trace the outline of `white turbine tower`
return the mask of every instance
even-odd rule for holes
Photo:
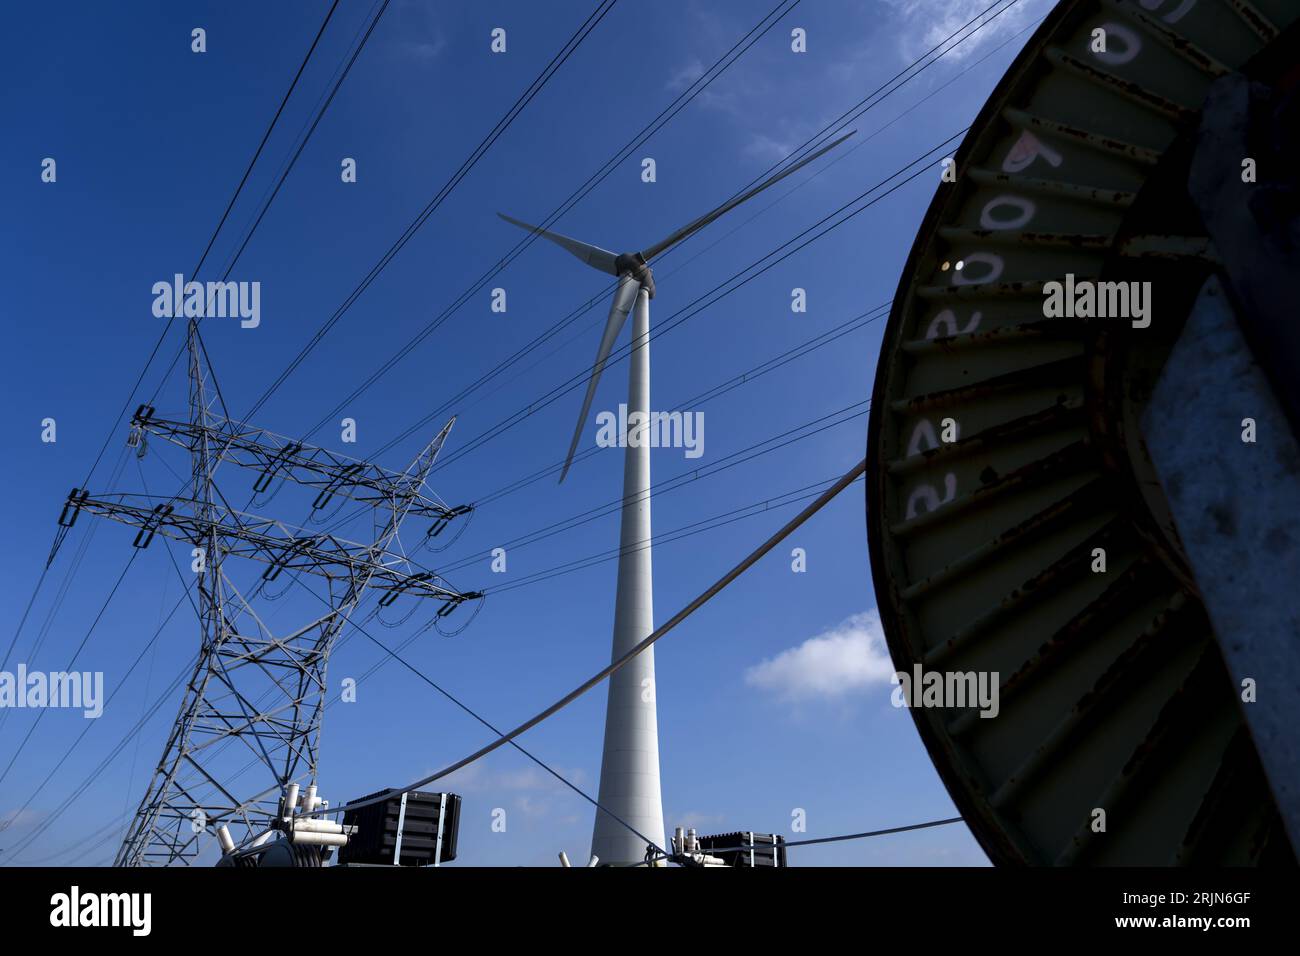
[[[638,253],[617,254],[498,213],[505,221],[550,239],[593,268],[619,279],[560,480],[567,474],[592,405],[600,375],[630,311],[633,317],[627,410],[628,436],[624,467],[623,497],[612,655],[616,660],[653,632],[650,475],[649,441],[635,443],[637,426],[644,430],[649,420],[649,301],[656,291],[648,261],[843,142],[850,132]],[[632,829],[663,847],[664,831],[660,783],[653,648],[648,648],[610,678],[598,802],[608,812],[597,811],[591,851],[604,864],[629,864],[643,861],[647,845]]]

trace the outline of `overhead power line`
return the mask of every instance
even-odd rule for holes
[[[338,0],[334,0],[295,74],[242,177],[224,211],[196,266],[191,270],[190,277],[196,277],[244,187],[253,168],[261,154],[287,103],[299,81],[338,5]],[[81,486],[87,487],[120,422],[124,416],[175,320],[169,319],[148,357],[122,407],[111,423],[108,434]]]
[[[28,609],[29,612],[30,610],[31,602],[29,602]],[[206,257],[208,250],[205,250],[204,256]],[[225,216],[223,216],[222,220],[223,224],[225,220]],[[228,216],[229,212],[229,208],[228,207],[226,213]],[[128,398],[128,405],[129,407],[130,398]],[[1013,0],[1013,4],[1015,2],[1018,2],[1018,0]],[[211,247],[211,243],[209,243],[209,250]],[[819,842],[817,841],[806,841],[809,842]],[[33,601],[35,597],[35,594],[33,594]],[[843,839],[853,838],[851,837],[847,837]],[[247,172],[245,175],[245,178],[247,178]],[[98,462],[98,458],[96,461],[96,465]],[[92,465],[92,473],[94,469]],[[334,8],[331,8],[331,14],[333,9]],[[24,618],[25,620],[26,615],[25,613]],[[881,831],[884,832],[890,832],[888,831]],[[799,845],[797,844],[790,844],[793,845]],[[1012,4],[1008,4],[1009,7]],[[220,227],[220,225],[218,228],[219,231]],[[11,651],[12,649],[12,644],[11,646]],[[1003,11],[998,11],[1001,12],[1005,12]],[[241,182],[241,186],[242,188],[242,184]],[[233,205],[233,201],[232,199],[232,203]],[[138,388],[138,384],[137,382],[137,386]],[[134,391],[133,389],[133,393],[134,395]],[[16,641],[16,637],[15,635],[15,639]],[[1006,9],[1005,7],[1004,10]],[[260,146],[259,149],[260,151]],[[871,834],[866,834],[869,835]]]
[[[692,601],[623,655],[551,705],[510,731],[464,758],[399,790],[386,792],[384,796],[357,801],[327,810],[310,811],[309,816],[357,809],[378,803],[395,794],[408,793],[444,777],[500,748],[558,712],[602,682],[664,636],[711,599],[797,529],[853,482],[866,473],[866,462],[864,458],[814,501]]]
[[[485,593],[494,595],[545,582],[560,576],[589,568],[621,557],[625,554],[640,551],[689,538],[752,517],[814,497],[826,485],[836,479],[830,478],[786,493],[764,499],[664,532],[657,532],[651,537],[568,562],[524,577],[497,587],[486,589]]]
[[[377,453],[381,454],[403,441],[418,429],[426,425],[440,414],[450,409],[455,400],[471,393],[493,378],[501,371],[517,362],[545,341],[551,338],[593,307],[595,303],[602,300],[602,293],[587,300],[578,306],[563,319],[551,327],[489,372],[464,389],[452,400],[445,402],[434,411],[381,447]],[[1018,39],[1040,22],[1041,18],[1004,40],[981,57],[974,61],[899,114],[849,150],[849,154],[863,147],[873,138],[911,113],[934,97],[938,95],[963,76],[970,72],[1004,47]],[[556,464],[510,484],[475,502],[475,507],[479,508],[496,499],[535,482],[541,478],[559,471],[563,466],[563,460]],[[792,188],[784,194],[712,243],[704,250],[696,251],[688,261],[694,260],[701,252],[713,247],[795,191],[802,188],[807,182],[821,175],[831,166],[845,159],[848,154],[834,158],[826,167],[816,171],[808,179]],[[844,127],[843,121],[860,115],[866,110],[856,111],[852,109],[843,114],[839,119],[823,128],[820,132],[790,153],[788,159],[801,153],[807,145],[818,141],[830,129],[832,136]],[[962,42],[964,42],[1020,0],[1013,0],[957,42],[942,52],[949,52]],[[938,49],[979,18],[980,14],[933,48],[930,52]],[[575,462],[591,456],[599,449],[590,449],[575,456]],[[679,404],[685,406],[706,400],[704,395]],[[678,270],[686,263],[679,263],[669,274]],[[726,391],[743,383],[738,382],[722,390]],[[614,288],[613,283],[603,291],[608,292]],[[767,171],[777,168],[782,162],[778,162]],[[678,247],[674,247],[666,255],[676,252]],[[889,303],[885,303],[881,308],[888,308]],[[907,79],[915,78],[916,72]],[[895,86],[890,91],[891,93],[899,87]],[[929,62],[937,62],[937,58]],[[707,393],[706,397],[714,397]],[[759,180],[755,179],[749,185]]]
[[[866,414],[871,402],[867,399],[856,402],[779,433],[711,462],[705,467],[689,470],[651,484],[647,497],[652,494],[656,499],[664,494],[716,475],[799,441],[809,438]],[[629,501],[643,496],[625,496],[604,503],[543,527],[502,542],[497,546],[507,549],[518,549],[547,539],[598,519],[616,513]],[[490,556],[493,548],[466,557],[441,569],[448,573],[469,567]]]
[[[539,224],[541,228],[549,228],[608,176],[622,161],[660,129],[732,65],[801,1],[780,0],[778,4],[625,145],[608,160]],[[539,234],[529,233],[498,259],[448,306],[427,324],[357,388],[320,419],[305,436],[310,438],[342,409],[357,398],[425,340],[535,241]]]
[[[452,703],[494,734],[502,734],[499,729],[404,658],[398,653],[376,638],[358,622],[345,615],[347,622],[378,647],[390,658],[396,661]],[[637,830],[629,823],[603,806],[586,792],[515,741],[511,740],[511,746],[557,780],[595,807],[598,811],[608,815],[658,852],[664,852],[657,843]]]
[[[896,834],[965,822],[963,817],[953,817],[921,823],[844,835],[795,841],[782,841],[781,846],[785,848],[826,844]],[[754,849],[753,845],[739,845],[732,847],[716,848],[710,847],[707,852],[711,855],[729,852],[745,851]],[[633,867],[645,866],[657,859],[670,859],[669,855],[665,854],[663,856],[629,865]]]
[[[409,225],[335,311],[320,327],[252,406],[244,418],[253,417],[343,316],[480,160],[611,10],[617,0],[602,0],[540,73],[524,91]]]
[[[150,640],[146,643],[103,704],[104,708],[108,707],[143,659],[145,654],[153,647],[163,630],[188,597],[193,600],[187,591],[176,603],[166,617],[158,626]],[[75,749],[80,744],[92,727],[96,726],[99,721],[85,721],[86,725],[76,739],[68,746],[63,754],[19,809],[11,816],[11,820],[18,819],[50,782]],[[17,759],[17,752],[13,759]]]
[[[117,592],[140,551],[134,549],[125,566],[77,647],[64,671],[70,672]],[[47,708],[41,708],[37,713],[29,729],[3,771],[0,771],[0,783],[4,780],[25,748],[45,714],[49,712]]]
[[[381,262],[354,292],[336,314],[335,321],[378,274],[378,273],[450,193],[489,148],[569,57],[612,8],[616,0],[603,0],[534,82],[520,95],[515,104],[497,124],[451,179],[444,186],[416,220],[408,228],[401,238],[389,251]],[[232,259],[226,271],[227,277],[243,252],[253,232],[257,227],[295,164],[341,85],[388,5],[388,0],[384,2],[371,19],[370,25],[333,87],[329,95],[317,111],[316,116],[270,194],[262,206],[261,212],[253,223],[244,240]],[[287,375],[286,372],[255,405],[254,410],[260,408],[270,393],[274,391]],[[185,493],[186,484],[171,500],[174,501]],[[160,390],[167,376],[159,384]],[[177,357],[184,351],[183,345]],[[177,364],[174,358],[173,367]],[[289,372],[297,365],[290,367]],[[210,241],[208,249],[213,245]]]
[[[694,409],[714,399],[758,380],[769,373],[786,365],[873,323],[888,313],[891,302],[886,302],[815,336],[751,368],[709,388],[687,400],[668,403],[665,407],[671,409]],[[474,502],[476,510],[559,472],[565,463],[562,459],[544,468],[512,481]],[[602,450],[599,446],[593,446],[574,456],[574,463],[591,458]]]
[[[338,6],[339,0],[334,0],[308,48],[226,207],[219,221],[196,264],[190,273],[191,278],[196,277],[207,258],[269,140]],[[116,431],[118,422],[124,417],[174,322],[174,317],[167,322],[150,352],[123,405],[111,424],[106,437],[81,484],[82,488],[87,488]],[[7,663],[29,614],[47,576],[53,556],[53,552],[39,576],[20,622],[4,658]],[[84,546],[65,581],[65,589],[79,565]],[[62,592],[54,607],[55,611],[62,602]],[[118,474],[122,468],[119,462]]]
[[[317,108],[310,124],[287,164],[276,178],[274,186],[264,200],[256,217],[246,231],[242,241],[226,266],[221,281],[226,281],[235,267],[297,162],[388,7],[391,0],[382,0],[381,4],[372,16],[364,33],[332,85],[328,94]],[[185,351],[185,342],[182,341],[170,364],[150,398],[150,404],[155,403],[159,394]]]
[[[1020,0],[1009,0],[1003,8],[987,20],[980,19],[1005,0],[996,0],[981,13],[967,22],[914,61],[906,68],[878,87],[852,107],[738,190],[733,197],[741,194],[787,162],[797,162],[802,155],[814,150],[846,128],[850,122],[874,107],[956,47],[982,29]],[[376,381],[390,370],[428,335],[479,291],[534,240],[538,234],[534,233],[527,236],[504,257],[499,265],[482,276],[449,307],[402,347],[364,382],[317,422],[309,434],[313,434],[330,421],[351,402],[358,398]],[[396,438],[380,449],[386,450],[401,441],[439,416],[447,413],[454,405],[524,357],[545,341],[552,337],[611,292],[618,283],[612,283],[534,339],[479,378],[462,389]],[[659,127],[654,127],[657,117],[642,135],[614,156],[598,176],[594,176],[540,224],[538,228],[548,228],[610,173],[625,152],[644,142]],[[729,62],[713,76],[709,76],[732,52],[728,51],[722,59],[700,77],[696,82],[709,78],[698,90],[687,89],[679,98],[687,97],[680,105],[670,104],[671,118],[735,60]],[[976,28],[926,62],[928,58],[978,21]],[[779,17],[763,29],[763,34],[781,18]],[[891,88],[890,84],[905,76],[903,80]],[[674,249],[665,254],[671,255]]]
[[[723,298],[733,293],[810,244],[824,237],[927,171],[930,157],[943,150],[966,132],[965,128],[955,133],[785,242],[765,254],[673,313],[666,322],[651,330],[648,337],[651,342],[669,332]],[[439,461],[434,471],[460,460],[480,447],[570,392],[584,386],[595,368],[592,364],[492,426],[455,452]],[[606,370],[629,356],[638,343],[630,342],[613,350],[603,364]],[[916,170],[869,200],[862,202],[887,183],[917,166]]]

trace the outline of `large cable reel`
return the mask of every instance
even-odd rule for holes
[[[1268,85],[1294,75],[1300,5],[1292,0],[1063,0],[1038,29],[978,116],[925,216],[901,280],[882,344],[868,434],[867,523],[876,595],[892,658],[899,671],[997,673],[1001,712],[986,720],[969,708],[913,707],[917,728],[948,790],[984,849],[996,864],[1079,865],[1294,864],[1294,853],[1200,592],[1142,438],[1141,416],[1202,285],[1223,266],[1187,192],[1187,175],[1211,84],[1239,72]],[[1046,318],[1044,285],[1068,277],[1082,281],[1150,280],[1154,320],[1143,328],[1127,321]]]

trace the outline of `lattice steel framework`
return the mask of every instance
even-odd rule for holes
[[[404,472],[398,473],[278,436],[218,414],[220,394],[194,321],[188,331],[190,417],[186,422],[157,418],[151,406],[141,406],[132,417],[132,444],[140,444],[151,434],[190,451],[192,481],[178,495],[162,501],[147,495],[93,495],[74,488],[59,518],[63,536],[82,510],[138,528],[134,546],[144,548],[159,534],[193,546],[201,647],[163,753],[115,861],[126,866],[190,863],[201,852],[201,837],[222,825],[230,827],[237,844],[264,829],[286,784],[310,785],[316,780],[326,688],[326,667],[334,641],[368,588],[382,591],[381,607],[403,595],[440,600],[439,618],[481,594],[457,591],[435,573],[417,565],[403,552],[397,531],[408,514],[432,519],[431,535],[470,509],[449,507],[425,490],[425,480],[455,420],[450,421]],[[312,512],[317,515],[338,496],[373,508],[373,541],[363,544],[234,510],[218,489],[213,475],[223,461],[260,471],[252,491],[264,493],[277,478],[319,490]],[[264,587],[285,571],[317,575],[326,581],[328,611],[288,634],[273,634],[252,604]],[[257,586],[245,595],[226,572],[226,558],[248,558],[267,565]],[[229,758],[217,760],[233,740],[247,748],[252,761],[232,771]],[[255,785],[237,780],[253,768],[259,773]]]

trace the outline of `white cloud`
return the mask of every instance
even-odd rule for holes
[[[885,0],[901,23],[898,32],[899,53],[904,60],[912,61],[931,50],[990,6],[991,0]],[[991,22],[947,53],[945,60],[960,61],[979,51],[990,42],[1002,39],[1025,26],[1035,12],[1032,3],[1021,2],[992,19],[998,10],[991,10],[984,20]],[[953,43],[971,31],[964,31]],[[972,24],[969,30],[974,30],[978,24]]]
[[[535,765],[509,769],[489,767],[482,762],[475,762],[436,782],[439,786],[457,792],[496,793],[508,792],[529,793],[572,792],[560,781]],[[555,770],[574,785],[586,789],[587,773],[579,768],[567,768],[556,766]]]
[[[894,672],[886,647],[878,612],[874,609],[850,617],[838,625],[745,670],[745,681],[750,686],[777,693],[783,701],[838,698],[871,685],[887,683]]]
[[[752,133],[743,149],[745,154],[756,157],[766,162],[773,162],[785,160],[795,149],[798,144],[795,140],[779,138],[763,133]]]
[[[697,811],[688,811],[680,814],[669,814],[669,819],[665,821],[670,831],[679,825],[685,829],[692,828],[699,830],[717,829],[724,823],[725,817],[721,814],[714,814]]]
[[[678,93],[687,89],[705,73],[703,64],[698,57],[695,57],[673,71],[666,84],[666,88],[669,92]]]
[[[447,46],[447,39],[431,6],[408,0],[402,0],[395,9],[396,18],[401,25],[401,39],[393,44],[400,55],[427,64],[437,60]]]
[[[530,819],[541,819],[563,809],[570,809],[577,800],[583,807],[588,805],[562,782],[540,768],[532,765],[511,768],[480,761],[469,765],[436,782],[437,789],[473,797],[477,802],[506,807]],[[587,773],[583,769],[555,766],[555,770],[567,780],[588,793],[593,793]]]
[[[34,810],[26,809],[0,811],[0,832],[11,827],[25,828],[41,820],[41,814]]]
[[[440,36],[430,41],[406,41],[399,44],[399,49],[408,56],[419,61],[428,62],[437,58],[446,47],[447,43],[444,37]]]

